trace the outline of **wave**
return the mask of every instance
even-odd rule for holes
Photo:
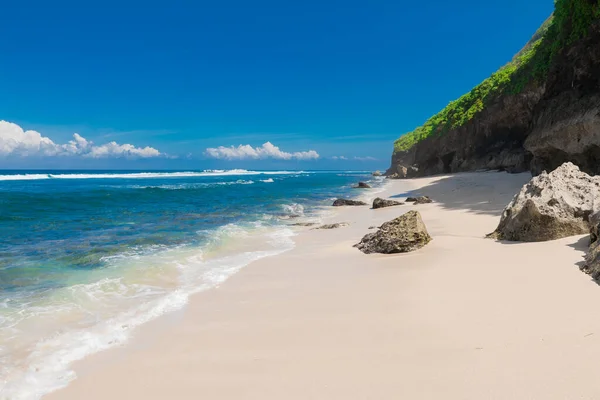
[[[124,187],[131,189],[137,189],[160,190],[179,190],[194,189],[215,187],[219,186],[242,185],[250,185],[256,183],[251,180],[240,180],[242,179],[234,181],[216,182],[207,183],[209,182],[197,183],[186,183],[171,185],[159,185],[155,186],[137,185],[129,185]],[[108,186],[111,187],[117,187],[119,188],[124,186],[118,186]]]
[[[147,172],[125,173],[89,173],[85,174],[75,173],[51,174],[16,174],[0,175],[0,181],[37,180],[60,179],[142,179],[165,178],[188,178],[199,177],[222,176],[251,175],[280,175],[303,174],[308,172],[302,171],[255,171],[240,169],[235,169],[231,170],[207,170],[200,172],[189,171],[181,172]]]
[[[49,335],[34,345],[28,358],[20,363],[0,358],[0,371],[7,380],[0,379],[0,399],[8,398],[18,400],[38,399],[43,395],[65,386],[77,376],[70,365],[91,354],[121,345],[129,340],[133,329],[162,315],[183,308],[192,294],[218,286],[251,262],[287,251],[294,247],[291,229],[280,227],[266,227],[259,224],[245,227],[234,224],[228,224],[213,231],[214,242],[201,247],[177,248],[151,255],[116,258],[113,267],[126,267],[126,271],[121,269],[117,276],[105,276],[93,282],[66,287],[52,299],[27,310],[33,313],[25,318],[48,318],[53,321],[78,310],[91,317],[93,322],[71,327],[62,326],[59,334]],[[18,321],[12,322],[14,336],[18,337],[17,327]],[[217,256],[210,258],[205,258],[205,251],[211,252]],[[231,254],[231,249],[237,245],[246,245]],[[222,253],[210,248],[224,246]],[[174,278],[177,283],[175,287],[169,284]],[[122,310],[113,315],[115,308]],[[122,307],[123,301],[128,306]]]

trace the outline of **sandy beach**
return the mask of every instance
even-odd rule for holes
[[[497,228],[500,212],[531,175],[488,172],[392,181],[379,196],[403,200],[410,192],[430,196],[436,203],[414,206],[410,204],[377,210],[362,206],[335,209],[325,222],[349,222],[350,226],[333,230],[299,229],[294,250],[253,263],[217,288],[195,295],[185,309],[138,328],[128,345],[91,356],[75,365],[78,377],[67,387],[43,398],[51,399],[346,399],[600,399],[600,388],[595,382],[595,361],[600,352],[600,320],[596,306],[600,301],[600,287],[578,269],[589,239],[582,235],[544,243],[502,243],[483,237]],[[373,227],[413,209],[418,209],[434,241],[416,252],[397,255],[364,255],[352,246]]]

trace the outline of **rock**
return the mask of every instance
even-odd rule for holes
[[[308,227],[316,225],[316,223],[310,222],[300,222],[298,223],[290,224],[290,226],[295,226]]]
[[[403,179],[407,178],[408,174],[408,170],[405,166],[401,165],[400,165],[398,166],[397,167],[396,172],[399,178],[399,179]]]
[[[321,226],[312,229],[323,230],[335,229],[339,228],[349,226],[349,223],[343,222],[341,223],[337,223],[321,225]]]
[[[433,199],[432,201],[428,196],[419,196],[414,203],[416,205],[420,204],[424,204],[433,203]]]
[[[362,201],[361,201],[346,199],[338,199],[334,201],[333,206],[363,206],[368,204]]]
[[[598,280],[600,277],[600,238],[599,234],[600,228],[600,211],[596,211],[589,217],[590,231],[590,246],[588,252],[585,256],[585,265],[580,269],[592,276],[593,279]],[[595,203],[595,205],[599,203]]]
[[[354,186],[354,188],[370,188],[372,187],[368,184],[364,182],[359,182],[357,186]]]
[[[387,254],[408,252],[416,250],[428,244],[432,239],[428,233],[419,213],[416,211],[410,211],[391,221],[384,223],[376,232],[365,235],[359,244],[354,245],[365,254],[375,253],[380,253]]]
[[[373,178],[374,177],[378,177],[382,176],[382,173],[378,170],[372,173]]]
[[[403,205],[404,203],[393,200],[378,198],[377,198],[373,201],[373,205],[372,208],[375,209],[383,208],[388,207],[400,205]]]
[[[522,241],[531,242],[552,240],[589,232],[590,226],[588,219],[593,209],[594,199],[600,197],[600,177],[592,177],[581,171],[574,164],[567,162],[549,174],[545,171],[525,185],[504,210],[498,227],[489,237],[513,241]]]
[[[406,201],[409,202],[414,202],[415,206],[417,204],[423,204],[432,203],[433,201],[427,196],[420,196],[418,197],[408,197]]]
[[[385,178],[390,179],[400,179],[400,176],[396,173],[389,175]]]
[[[370,226],[368,229],[370,230],[379,228],[376,226]]]

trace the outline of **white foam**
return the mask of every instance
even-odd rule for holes
[[[140,269],[133,272],[142,273],[148,270],[148,264],[174,266],[179,283],[174,287],[157,285],[142,279],[137,283],[127,282],[124,276],[101,279],[92,283],[74,285],[65,289],[74,302],[66,307],[80,308],[89,315],[86,305],[103,306],[100,314],[92,314],[92,326],[70,328],[66,326],[57,334],[53,334],[38,342],[17,371],[17,364],[0,362],[0,399],[23,400],[36,400],[48,393],[63,387],[77,377],[71,367],[72,363],[89,355],[127,342],[133,329],[166,313],[182,308],[188,301],[190,295],[219,285],[248,264],[262,258],[279,254],[294,247],[292,230],[283,227],[266,228],[257,222],[252,229],[260,229],[256,232],[251,232],[234,224],[225,225],[214,232],[215,240],[235,239],[239,242],[245,242],[254,237],[251,233],[255,233],[268,245],[266,250],[246,251],[231,255],[205,260],[201,249],[177,249],[164,251],[158,255],[134,258]],[[129,301],[132,306],[111,317],[110,312],[124,300]],[[51,313],[52,309],[45,310],[38,308],[36,312]]]
[[[293,204],[285,204],[281,205],[282,208],[287,217],[299,217],[304,215],[304,206],[301,204],[295,203],[291,203]]]
[[[307,172],[301,171],[252,171],[241,169],[235,169],[233,170],[208,170],[200,172],[186,171],[188,172],[149,172],[127,173],[100,173],[78,174],[74,173],[52,174],[26,174],[0,175],[0,181],[33,180],[60,179],[142,179],[165,178],[191,178],[196,177],[219,176],[256,175],[290,175]]]

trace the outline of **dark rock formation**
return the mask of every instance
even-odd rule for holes
[[[358,249],[367,254],[374,253],[380,253],[387,254],[408,252],[416,250],[428,244],[432,239],[428,233],[419,213],[416,211],[409,211],[409,212],[391,221],[384,223],[376,232],[365,235],[359,244],[355,245]]]
[[[343,227],[349,226],[349,223],[343,222],[341,223],[337,223],[321,225],[321,226],[312,229],[322,230],[326,230],[335,229]]]
[[[495,92],[486,97],[483,108],[463,123],[440,125],[436,132],[404,150],[395,152],[386,175],[403,178],[436,174],[493,169],[520,172],[530,170],[535,176],[544,170],[551,171],[567,161],[573,162],[585,172],[593,174],[600,174],[600,19],[597,15],[600,8],[594,0],[562,0],[557,2],[557,11],[562,17],[555,16],[556,25],[551,28],[538,49],[557,49],[548,53],[549,61],[542,55],[534,60],[537,64],[523,67],[519,73],[524,77],[532,69],[546,65],[548,69],[544,76],[524,82],[522,87]],[[586,10],[584,20],[577,20],[573,9]],[[573,34],[576,25],[580,31]]]
[[[600,197],[600,177],[591,177],[571,163],[566,163],[549,174],[544,171],[527,183],[508,205],[503,212],[500,223],[495,232],[489,235],[495,238],[513,241],[523,241],[530,242],[552,240],[575,235],[587,233],[590,229],[588,218],[592,212],[594,199]]]
[[[310,222],[298,222],[300,223],[294,223],[289,225],[291,226],[295,226],[308,227],[316,225],[316,223]]]
[[[374,177],[378,177],[382,176],[382,173],[378,170],[372,173],[373,178]]]
[[[581,270],[591,275],[593,279],[600,280],[600,211],[596,211],[589,217],[590,231],[590,246],[588,252],[585,257],[585,263]],[[596,200],[595,205],[596,207],[600,205]]]
[[[346,199],[338,199],[334,201],[333,206],[364,206],[368,204],[362,201],[361,201]]]
[[[375,209],[383,208],[388,207],[400,205],[402,205],[405,203],[399,202],[394,200],[384,199],[377,197],[373,202],[372,208]]]
[[[408,202],[412,202],[416,205],[421,204],[426,204],[434,202],[427,196],[420,196],[418,197],[409,197],[405,200]]]
[[[364,182],[359,182],[356,187],[355,185],[354,188],[370,188],[372,187],[368,184]]]

